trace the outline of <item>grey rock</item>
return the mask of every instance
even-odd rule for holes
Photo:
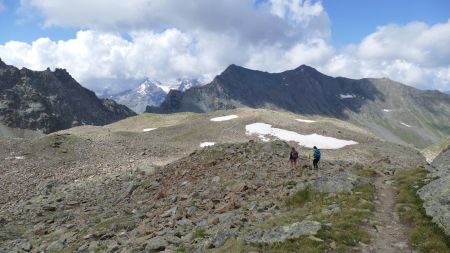
[[[433,221],[441,227],[449,237],[450,235],[450,175],[440,178],[431,182],[423,187],[418,191],[419,196],[424,202],[424,207],[427,214],[432,217]]]
[[[165,248],[168,246],[168,242],[162,237],[158,236],[147,241],[145,248],[145,252],[150,253],[159,252],[166,249]]]
[[[59,185],[59,182],[55,180],[53,180],[49,179],[51,180],[46,180],[42,182],[36,187],[36,191],[40,192],[39,193],[48,195],[53,189]]]
[[[450,237],[450,165],[450,149],[446,149],[436,157],[432,164],[431,171],[431,176],[439,178],[428,183],[418,191],[420,198],[424,201],[423,205],[427,214],[432,217],[433,221],[444,230],[444,232]]]
[[[47,250],[59,250],[64,248],[64,244],[62,242],[58,241],[55,241],[51,243],[47,248]]]
[[[368,180],[364,178],[351,174],[345,171],[340,171],[335,174],[324,176],[315,179],[308,183],[312,188],[318,191],[322,192],[331,193],[344,192],[348,192],[352,190],[356,187],[360,185],[368,183]]]
[[[288,239],[297,238],[303,235],[315,235],[319,231],[321,227],[321,223],[314,221],[301,221],[289,225],[283,226],[279,226],[273,227],[269,229],[264,229],[258,228],[245,235],[244,239],[246,243],[265,243],[270,244],[284,241]]]
[[[212,235],[211,238],[211,243],[215,248],[222,246],[228,239],[232,238],[236,238],[239,234],[237,230],[219,230],[219,231]]]
[[[32,245],[31,244],[28,240],[26,240],[22,241],[19,245],[19,248],[23,250],[28,252],[32,249]]]

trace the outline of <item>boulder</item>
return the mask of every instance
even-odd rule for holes
[[[297,238],[304,235],[315,235],[319,231],[321,227],[321,223],[314,221],[306,221],[297,222],[289,225],[283,226],[278,226],[267,229],[258,228],[252,231],[245,236],[244,239],[246,243],[259,243],[270,244],[284,241],[290,239]]]
[[[340,171],[335,174],[323,176],[313,180],[308,184],[314,189],[320,192],[332,193],[343,192],[348,192],[352,190],[356,187],[360,185],[368,183],[368,180],[362,177],[357,176],[345,171]]]

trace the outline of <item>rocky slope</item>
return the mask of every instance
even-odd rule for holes
[[[366,231],[378,224],[373,215],[374,207],[373,189],[370,183],[375,169],[384,174],[394,174],[397,170],[426,165],[423,156],[414,149],[383,141],[361,128],[340,120],[259,109],[242,108],[227,112],[161,114],[143,114],[104,126],[81,126],[33,139],[0,138],[0,234],[0,252],[160,252],[209,252],[270,252],[269,248],[284,245],[282,252],[295,252],[299,245],[324,252],[336,250],[358,252],[368,247],[370,240]],[[291,143],[275,140],[262,142],[259,136],[246,134],[245,126],[255,122],[264,122],[280,128],[304,134],[320,133],[337,138],[356,140],[357,144],[334,150],[322,150],[321,170],[310,170],[309,148],[299,147],[303,177],[296,177],[297,171],[290,170],[287,161]],[[210,121],[226,113],[239,116],[229,121]],[[216,142],[212,147],[200,148],[200,144],[206,141]],[[313,195],[302,204],[302,194]],[[300,122],[299,118],[315,121],[310,123]]]
[[[297,113],[335,117],[348,120],[367,128],[382,138],[402,144],[411,144],[423,148],[450,134],[448,123],[450,116],[450,95],[434,91],[421,91],[388,79],[372,79],[368,78],[357,80],[339,77],[333,78],[325,75],[310,67],[302,65],[296,69],[279,73],[270,73],[246,69],[235,65],[231,65],[208,85],[190,89],[185,92],[175,91],[170,92],[160,107],[148,107],[147,112],[167,113],[187,111],[198,112],[205,112],[243,107],[264,108],[289,111]]]
[[[25,68],[19,69],[13,66],[7,65],[0,60],[0,123],[12,128],[17,128],[37,130],[48,133],[63,129],[86,124],[91,125],[102,125],[123,119],[129,116],[135,115],[131,110],[108,99],[99,100],[93,92],[83,87],[73,79],[67,71],[62,69],[39,71],[33,71]]]
[[[360,160],[366,164],[324,159],[320,171],[303,169],[304,177],[295,177],[296,170],[291,172],[285,161],[290,145],[280,141],[261,143],[252,141],[239,144],[223,144],[196,151],[181,159],[162,167],[149,170],[131,169],[125,173],[117,171],[113,173],[67,184],[48,183],[40,185],[38,193],[11,206],[1,208],[0,250],[12,250],[38,252],[43,251],[82,252],[100,251],[109,252],[158,252],[162,250],[193,252],[202,252],[223,247],[228,240],[243,240],[247,247],[285,242],[300,237],[320,244],[320,248],[330,250],[337,248],[356,251],[357,247],[353,241],[345,242],[330,238],[327,233],[340,233],[345,217],[358,215],[361,219],[352,219],[352,226],[356,221],[361,226],[369,226],[372,221],[370,195],[364,195],[370,179],[356,175],[385,155],[375,156],[370,160]],[[298,209],[286,206],[287,198],[308,187],[324,198],[319,206],[310,204]],[[416,166],[421,165],[421,157],[413,152],[407,155],[420,163]],[[387,145],[379,151],[394,153]],[[385,160],[376,166],[390,165]],[[303,161],[308,158],[301,156]],[[351,200],[351,205],[345,204]]]

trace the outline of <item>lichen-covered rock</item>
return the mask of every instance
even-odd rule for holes
[[[297,238],[303,235],[315,235],[319,231],[321,227],[321,223],[314,221],[301,221],[289,225],[283,226],[279,226],[273,227],[269,229],[264,229],[258,228],[247,234],[244,239],[246,243],[265,243],[270,244],[284,241],[288,239]]]
[[[434,222],[444,229],[445,233],[450,236],[450,175],[449,175],[433,181],[422,188],[418,192],[419,195],[424,202],[424,207],[428,215],[432,217]]]
[[[440,226],[444,230],[446,234],[450,236],[450,149],[447,149],[438,156],[434,161],[430,169],[433,177],[441,177],[432,181],[423,187],[418,192],[419,196],[424,202],[424,207],[427,214],[432,217],[434,222]]]

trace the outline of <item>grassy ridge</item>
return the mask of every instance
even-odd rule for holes
[[[355,188],[353,192],[333,194],[320,193],[308,187],[287,198],[285,202],[285,207],[288,211],[282,215],[269,220],[260,226],[268,228],[273,226],[290,224],[297,221],[307,219],[319,221],[323,226],[315,237],[303,236],[278,243],[270,244],[266,244],[246,245],[242,239],[236,239],[230,240],[221,248],[212,250],[211,252],[227,252],[246,253],[252,251],[268,253],[300,252],[305,253],[315,253],[331,251],[336,252],[350,252],[356,248],[358,248],[360,243],[369,243],[370,239],[367,230],[375,207],[373,203],[375,194],[375,187],[369,183]],[[340,211],[332,214],[324,213],[323,209],[331,205],[339,205]]]

